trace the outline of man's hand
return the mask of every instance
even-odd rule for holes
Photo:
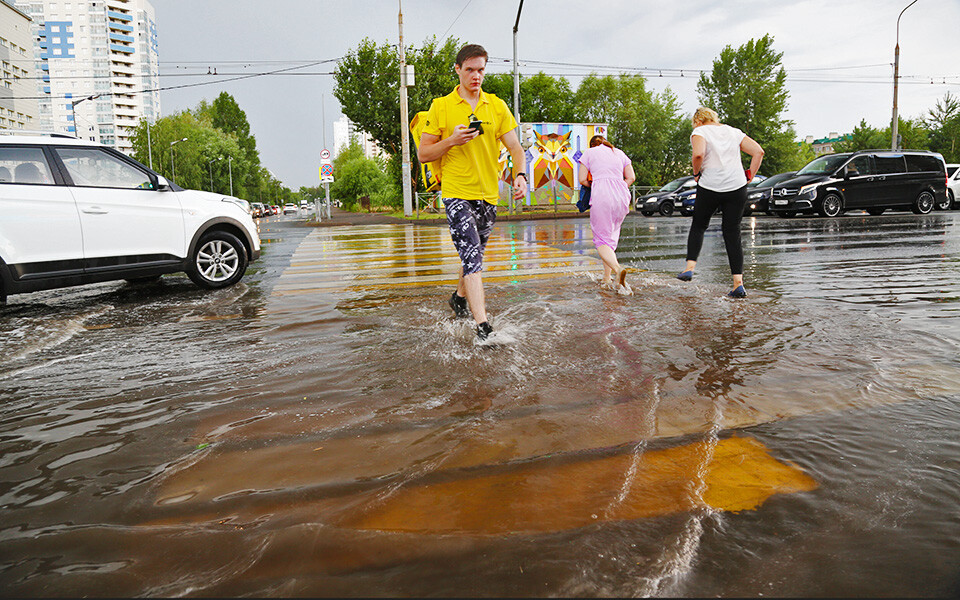
[[[524,198],[527,192],[528,186],[525,174],[515,178],[513,185],[513,199],[518,200]]]
[[[453,132],[448,138],[451,145],[457,146],[465,144],[472,140],[479,135],[478,131],[463,125],[457,125],[455,127]]]

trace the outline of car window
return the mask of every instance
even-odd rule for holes
[[[675,190],[679,188],[681,184],[685,182],[687,178],[679,178],[669,182],[662,187],[661,187],[659,191],[666,192],[670,192]]]
[[[851,177],[874,175],[876,174],[875,168],[873,162],[873,157],[866,155],[861,155],[854,158],[845,165],[843,172]]]
[[[147,173],[98,148],[66,148],[62,147],[55,150],[66,167],[75,185],[83,187],[96,187],[130,189],[155,189]]]
[[[885,155],[879,154],[874,156],[875,162],[875,166],[877,174],[890,174],[905,173],[906,169],[903,154],[889,154]]]
[[[948,176],[953,176],[956,171],[957,171],[959,167],[956,165],[952,165],[954,166],[947,166],[947,172]]]
[[[28,184],[51,185],[55,183],[42,149],[38,147],[0,147],[0,184]]]
[[[849,156],[847,153],[842,155],[832,155],[820,157],[812,161],[800,170],[796,175],[819,175],[830,174],[846,161]]]
[[[907,171],[912,172],[942,172],[942,168],[940,160],[935,156],[915,154],[907,154],[906,159]]]

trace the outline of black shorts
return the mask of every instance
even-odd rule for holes
[[[454,198],[443,198],[446,213],[452,239],[462,262],[464,276],[482,271],[483,252],[496,218],[496,206],[481,200],[466,200]]]

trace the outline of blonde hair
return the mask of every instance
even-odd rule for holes
[[[713,110],[709,108],[700,106],[695,112],[692,119],[694,122],[698,122],[702,124],[713,123],[719,124],[719,118],[717,113]]]

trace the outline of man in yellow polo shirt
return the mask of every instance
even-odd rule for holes
[[[475,320],[479,339],[485,341],[492,331],[486,316],[484,293],[481,276],[484,249],[496,218],[496,210],[499,197],[499,146],[502,142],[513,157],[514,173],[513,198],[522,198],[527,192],[527,176],[522,170],[526,159],[516,131],[518,124],[502,99],[481,90],[488,54],[480,45],[465,45],[457,54],[455,69],[460,83],[451,94],[434,100],[428,113],[418,149],[418,158],[421,164],[441,160],[441,193],[453,241],[462,262],[458,285],[449,302],[457,317],[467,317],[467,305]]]

